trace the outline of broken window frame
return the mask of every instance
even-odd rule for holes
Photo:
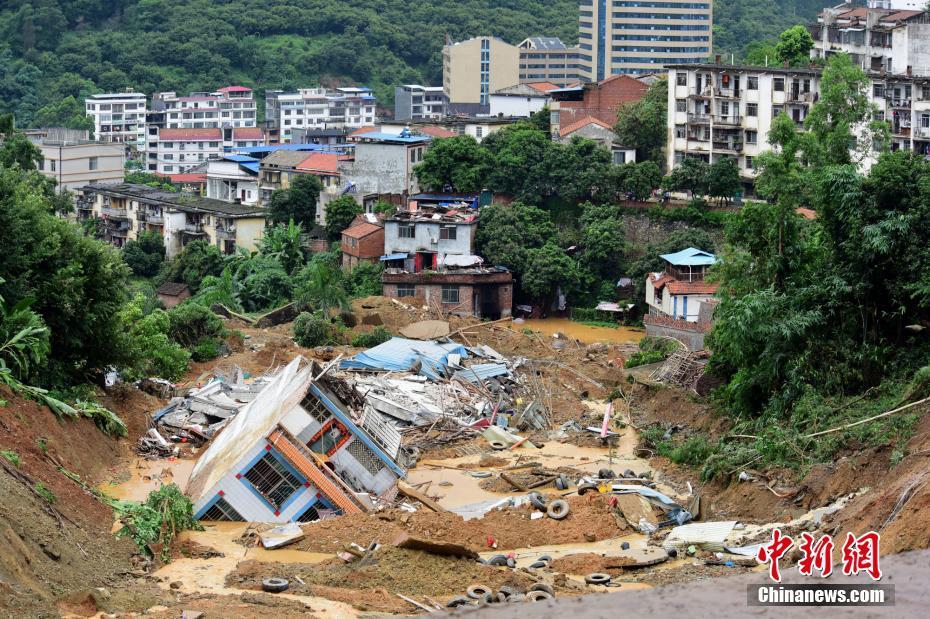
[[[245,518],[222,496],[218,496],[211,506],[206,509],[198,520],[209,521],[221,521],[244,522]]]
[[[315,453],[319,454],[323,453],[327,456],[331,456],[337,452],[352,436],[347,427],[339,420],[332,418],[323,424],[323,425],[313,436],[310,440],[306,442],[306,447]],[[314,449],[314,444],[326,438],[334,427],[338,428],[341,434],[339,439],[323,452]],[[323,446],[326,445],[324,440]]]

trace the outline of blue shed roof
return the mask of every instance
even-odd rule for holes
[[[244,155],[234,154],[226,155],[224,157],[225,160],[242,163],[247,162],[255,162],[259,160],[256,158]]]
[[[441,343],[430,341],[422,341],[395,337],[391,340],[362,352],[340,363],[340,368],[349,369],[400,371],[412,370],[419,361],[421,374],[433,380],[441,380],[447,369],[447,359],[449,354],[456,353],[467,359],[468,353],[463,345],[455,343]]]
[[[661,255],[660,257],[675,266],[707,266],[716,264],[717,260],[716,255],[708,252],[691,247],[675,253]]]

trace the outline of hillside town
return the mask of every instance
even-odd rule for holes
[[[930,547],[926,509],[930,500],[930,22],[928,6],[909,0],[868,0],[816,7],[806,17],[735,51],[724,46],[740,2],[579,0],[569,30],[488,25],[478,32],[452,24],[428,57],[429,71],[400,70],[387,55],[366,81],[322,69],[318,79],[251,70],[248,59],[192,82],[166,63],[163,73],[86,83],[67,102],[47,100],[24,115],[0,102],[0,519],[7,551],[0,554],[0,611],[15,617],[345,617],[468,614],[481,618],[615,613],[744,615],[794,605],[865,616],[921,616]],[[128,1],[120,10],[53,0],[0,10],[0,30],[24,32],[0,44],[6,63],[47,63],[53,43],[37,24],[62,22],[77,35],[160,14],[166,3]],[[247,34],[253,52],[289,58],[362,39],[381,49],[376,27],[313,38],[303,0],[257,9],[271,35]],[[76,65],[60,81],[85,79]]]

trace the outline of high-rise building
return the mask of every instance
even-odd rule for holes
[[[520,83],[548,82],[562,87],[579,82],[578,55],[578,47],[568,47],[557,37],[530,37],[519,43]]]
[[[337,89],[315,88],[304,88],[292,93],[275,90],[266,92],[266,120],[271,142],[292,142],[292,129],[304,130],[357,128],[374,125],[376,121],[376,99],[368,87],[342,87]]]
[[[86,114],[94,120],[94,136],[98,141],[121,143],[143,148],[145,144],[146,94],[128,91],[121,93],[94,94],[85,99]]]
[[[479,106],[488,106],[490,93],[520,83],[519,72],[520,50],[515,46],[511,45],[496,37],[482,36],[455,43],[449,43],[443,47],[443,88],[450,104],[471,104]]]
[[[712,43],[712,0],[579,0],[579,71],[591,81],[600,81],[614,74],[644,74],[664,71],[664,67],[671,64],[704,62],[711,55]]]

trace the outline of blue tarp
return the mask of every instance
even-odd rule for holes
[[[380,258],[380,261],[384,261],[399,260],[406,259],[409,255],[406,253],[395,253],[393,254],[385,255]]]
[[[485,364],[476,364],[464,369],[459,370],[454,373],[454,377],[474,383],[478,383],[490,378],[510,374],[506,365],[502,363],[487,363]]]
[[[459,354],[463,358],[469,357],[465,346],[453,342],[447,343],[413,340],[395,337],[389,341],[360,353],[353,357],[340,363],[340,369],[350,369],[396,371],[411,371],[419,364],[419,373],[433,380],[439,381],[447,373],[448,354]]]

